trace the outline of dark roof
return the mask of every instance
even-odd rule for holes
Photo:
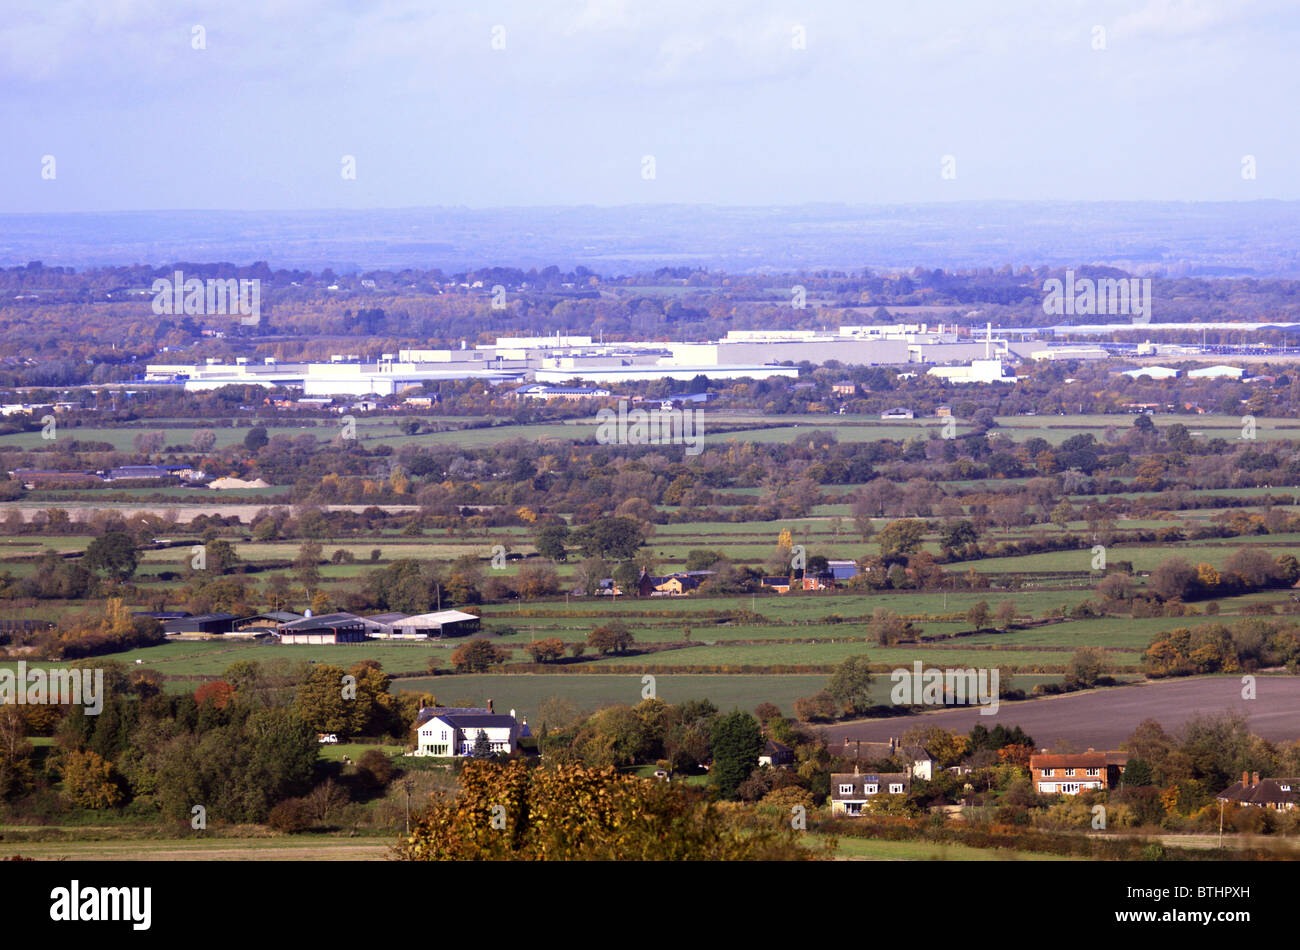
[[[474,714],[446,715],[436,712],[432,718],[440,718],[456,729],[476,729],[513,726],[517,724],[516,718],[503,714]]]
[[[783,755],[793,751],[790,747],[769,738],[765,743],[763,754],[770,755],[778,754]]]
[[[342,626],[359,626],[363,625],[361,618],[351,613],[340,612],[330,614],[308,617],[281,625],[280,631],[289,633]]]
[[[197,622],[207,622],[229,620],[237,619],[234,614],[219,612],[196,615],[188,615],[181,619],[188,623]]]
[[[932,758],[923,747],[915,745],[904,746],[896,740],[880,742],[874,741],[860,741],[845,737],[845,751],[852,749],[855,755],[867,760],[883,760],[895,757],[908,758],[913,762],[927,760]]]
[[[146,478],[167,477],[174,474],[166,468],[161,466],[141,465],[139,466],[124,466],[111,469],[109,473],[110,477],[123,478],[132,478],[139,477]]]
[[[1258,780],[1247,786],[1238,782],[1219,794],[1218,798],[1243,804],[1264,806],[1289,804],[1300,805],[1300,795],[1296,794],[1300,787],[1300,779],[1282,778],[1268,778]]]
[[[491,711],[484,707],[436,707],[422,707],[417,714],[416,725],[418,726],[436,716],[453,715],[490,715]]]
[[[905,790],[910,787],[911,779],[910,772],[876,772],[859,774],[851,773],[835,773],[830,776],[831,797],[835,800],[855,800],[868,797],[864,787],[869,784],[878,785],[878,791],[874,794],[888,794],[887,788],[890,784],[901,783]],[[850,784],[854,787],[850,793],[841,793],[839,788],[840,784]]]

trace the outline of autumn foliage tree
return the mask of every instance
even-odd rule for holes
[[[195,690],[194,697],[195,703],[200,706],[209,701],[218,709],[225,709],[235,693],[234,687],[222,680],[215,680],[202,685]]]
[[[90,809],[103,809],[115,807],[121,803],[123,798],[122,790],[115,780],[112,764],[91,750],[72,750],[65,755],[62,764],[64,789],[70,801],[77,806]]]
[[[495,665],[505,662],[509,655],[507,651],[482,638],[476,638],[463,645],[453,652],[450,660],[459,672],[483,672]]]
[[[529,643],[526,648],[534,661],[539,663],[554,662],[562,658],[565,652],[565,643],[559,638],[546,638]]]
[[[619,653],[626,652],[631,646],[634,641],[631,633],[621,621],[613,620],[594,628],[588,635],[587,643],[602,654]]]
[[[704,860],[800,860],[813,855],[799,846],[791,830],[741,829],[696,790],[622,774],[612,767],[592,768],[576,763],[538,769],[517,761],[508,763],[468,762],[460,776],[460,792],[454,799],[436,801],[416,819],[412,833],[398,843],[394,853],[401,860],[616,860],[639,861]]]

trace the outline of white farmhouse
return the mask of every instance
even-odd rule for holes
[[[484,732],[494,754],[510,754],[515,752],[521,732],[519,723],[513,715],[485,713],[435,715],[418,728],[417,756],[464,757],[472,755],[479,732]]]

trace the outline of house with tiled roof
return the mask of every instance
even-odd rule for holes
[[[758,757],[758,765],[763,766],[779,767],[793,765],[796,757],[792,748],[784,744],[771,739],[766,739],[763,750]]]
[[[1221,801],[1249,806],[1271,808],[1276,810],[1287,811],[1300,807],[1300,778],[1261,778],[1258,772],[1243,772],[1241,781],[1224,790],[1216,797]]]
[[[875,801],[886,795],[906,795],[910,789],[911,777],[908,772],[862,772],[855,766],[854,773],[832,773],[830,785],[830,799],[832,815],[858,816]]]
[[[1117,787],[1129,757],[1125,752],[1098,752],[1090,748],[1086,753],[1062,754],[1031,754],[1029,765],[1035,790],[1041,794],[1063,794],[1072,795],[1088,790],[1099,790]]]
[[[926,749],[918,745],[904,744],[898,737],[892,737],[885,742],[879,742],[856,739],[846,736],[841,755],[866,762],[878,762],[891,759],[906,762],[913,777],[930,781],[933,776],[933,759]]]

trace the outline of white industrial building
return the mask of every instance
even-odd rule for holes
[[[1191,378],[1225,378],[1242,379],[1245,375],[1244,369],[1227,365],[1216,365],[1191,370],[1186,375]]]
[[[978,359],[965,366],[938,366],[930,368],[928,375],[936,376],[950,383],[1016,383],[1015,375],[1007,375],[1001,359]]]
[[[1172,368],[1160,366],[1148,366],[1126,371],[1122,374],[1134,378],[1148,378],[1154,380],[1172,379],[1179,376],[1179,370]]]
[[[1029,354],[1030,358],[1036,361],[1090,360],[1106,359],[1109,355],[1108,351],[1101,347],[1083,346],[1057,346],[1031,350]]]
[[[187,390],[210,390],[233,384],[300,389],[305,396],[389,396],[428,382],[478,380],[488,383],[565,383],[576,378],[595,384],[662,380],[688,381],[700,375],[716,380],[799,376],[795,364],[893,365],[973,362],[970,367],[953,367],[940,374],[961,381],[1011,381],[1011,377],[972,367],[1011,355],[1006,340],[994,340],[989,326],[982,341],[949,326],[898,324],[885,326],[846,326],[830,330],[732,330],[721,340],[704,342],[626,341],[605,343],[588,336],[500,337],[492,344],[433,349],[405,349],[366,360],[356,355],[335,355],[327,362],[281,363],[271,357],[257,363],[243,356],[231,364],[211,359],[202,364],[162,363],[148,365],[144,382],[181,385]]]
[[[751,366],[729,365],[699,365],[695,366],[651,365],[647,366],[616,366],[537,370],[533,374],[536,381],[544,383],[562,383],[575,378],[594,383],[609,384],[670,379],[677,381],[690,381],[701,374],[712,380],[730,380],[747,378],[798,377],[798,367],[758,365]]]

